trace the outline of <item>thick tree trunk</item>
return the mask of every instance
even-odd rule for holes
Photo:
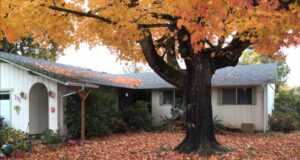
[[[184,139],[176,148],[179,152],[183,152],[200,151],[204,150],[205,151],[216,148],[219,144],[216,139],[214,134],[213,123],[212,111],[211,98],[211,82],[212,76],[214,72],[213,66],[208,59],[203,58],[196,60],[197,62],[187,66],[187,70],[188,74],[187,79],[185,86],[186,106],[186,136]]]

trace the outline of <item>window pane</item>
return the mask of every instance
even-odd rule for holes
[[[4,119],[4,123],[7,123],[5,124],[10,125],[11,117],[10,101],[10,94],[9,94],[6,92],[1,92],[0,95],[0,117],[3,117]]]
[[[240,88],[237,90],[238,98],[238,104],[252,104],[252,89],[250,88]]]
[[[163,91],[163,100],[162,104],[173,104],[174,100],[174,95],[173,91]]]
[[[4,118],[4,123],[7,123],[5,124],[10,125],[11,116],[9,115],[11,115],[10,110],[10,106],[8,105],[4,106],[3,104],[0,108],[0,116]]]
[[[223,96],[222,100],[222,104],[236,104],[236,89],[222,89],[222,96]]]
[[[10,99],[10,95],[8,94],[0,94],[0,100],[9,100]]]

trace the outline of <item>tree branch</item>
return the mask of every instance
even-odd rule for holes
[[[239,58],[244,50],[250,46],[251,44],[249,40],[243,41],[238,38],[234,38],[228,46],[218,51],[217,55],[214,60],[216,69],[225,68],[223,67],[231,66],[235,66],[238,62]]]
[[[176,21],[181,18],[178,16],[174,16],[167,14],[161,13],[151,12],[150,15],[151,13],[152,17],[159,19],[163,19],[171,21]]]
[[[183,71],[179,70],[177,70],[174,68],[168,65],[157,53],[152,37],[151,33],[149,30],[145,29],[143,32],[144,38],[138,42],[141,44],[142,51],[149,65],[157,74],[168,82],[181,89],[183,88],[184,84],[185,75]]]
[[[103,17],[93,14],[89,13],[91,12],[86,13],[78,11],[73,10],[60,7],[54,6],[49,6],[48,8],[53,10],[69,13],[79,16],[84,17],[88,17],[100,20],[100,21],[110,24],[116,24],[118,23],[107,18]]]
[[[61,7],[54,6],[50,6],[47,8],[54,10],[72,14],[83,17],[87,17],[96,19],[109,24],[116,25],[118,22],[112,20],[95,14],[90,13],[92,12],[86,12],[88,13],[73,10]],[[136,24],[141,28],[153,28],[166,27],[170,27],[174,26],[174,24],[162,23],[158,23],[156,24]]]
[[[155,24],[138,24],[137,23],[138,27],[146,29],[149,28],[154,28],[167,27],[171,27],[172,25],[173,24],[163,23],[159,23]]]
[[[206,38],[205,39],[205,43],[206,43],[212,48],[216,47]]]

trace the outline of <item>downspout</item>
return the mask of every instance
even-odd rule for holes
[[[65,94],[61,96],[61,108],[62,110],[60,114],[61,114],[62,121],[61,122],[61,127],[62,131],[65,132],[64,129],[64,122],[63,124],[64,120],[64,116],[63,107],[64,98],[68,97],[77,93],[78,92],[72,92]],[[84,89],[84,87],[82,87],[80,91],[83,91]],[[66,133],[64,133],[62,133],[64,134]]]
[[[263,96],[264,96],[263,98],[264,102],[263,115],[263,132],[266,132],[267,130],[267,105],[268,107],[267,97],[268,93],[267,86],[265,83],[263,86],[264,93]]]

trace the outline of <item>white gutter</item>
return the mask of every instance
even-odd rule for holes
[[[99,86],[91,84],[76,83],[74,82],[68,82],[64,85],[71,86],[85,87],[92,88],[99,88]]]

